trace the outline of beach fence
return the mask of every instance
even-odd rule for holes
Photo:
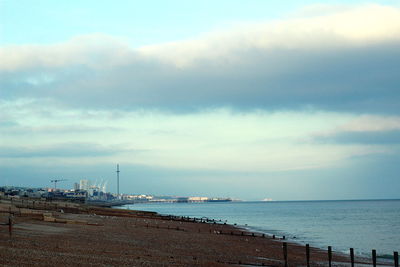
[[[283,241],[282,246],[283,254],[284,266],[287,267],[289,266],[288,251],[288,243]],[[306,244],[305,249],[306,247],[306,266],[309,267],[311,263],[310,258],[310,248],[309,244]],[[328,264],[329,267],[332,267],[332,247],[328,246],[327,254]],[[399,267],[399,261],[398,252],[394,250],[393,255],[393,263],[395,267]],[[372,266],[376,267],[377,265],[377,254],[375,249],[373,249],[371,254],[372,258]],[[350,261],[351,267],[355,267],[354,248],[350,248]],[[387,266],[390,266],[388,262],[383,265]],[[365,263],[362,264],[365,265]]]

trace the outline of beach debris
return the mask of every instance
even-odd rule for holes
[[[44,212],[42,215],[43,217],[43,221],[50,222],[55,222],[56,219],[54,218],[52,213],[48,212]]]
[[[88,222],[84,220],[77,220],[65,219],[57,218],[53,217],[53,214],[49,212],[44,212],[43,214],[42,212],[43,220],[43,221],[48,222],[60,223],[71,224],[79,224],[90,225],[94,225],[92,224],[88,224]]]

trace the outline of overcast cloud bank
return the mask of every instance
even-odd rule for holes
[[[216,32],[193,40],[143,47],[136,49],[113,37],[98,34],[77,37],[64,43],[48,45],[27,45],[2,47],[0,52],[1,88],[0,96],[4,99],[31,98],[47,98],[71,107],[86,107],[99,109],[118,108],[130,109],[147,108],[186,112],[212,107],[228,106],[234,109],[246,109],[259,108],[269,110],[316,108],[324,110],[387,113],[398,113],[400,100],[398,91],[400,62],[400,8],[375,5],[332,9],[328,15],[299,18],[242,26],[230,31]]]
[[[397,182],[400,135],[400,8],[372,4],[357,6],[341,6],[319,5],[306,8],[286,19],[259,23],[237,24],[234,29],[219,30],[191,39],[136,48],[124,40],[104,34],[78,36],[61,43],[45,45],[10,45],[0,47],[0,175],[4,178],[40,185],[47,181],[46,175],[99,175],[118,163],[123,166],[127,187],[135,185],[155,193],[194,192],[193,183],[199,193],[213,192],[242,197],[243,186],[250,190],[255,184],[257,197],[263,198],[269,196],[282,199],[341,198],[372,196],[399,197],[392,184]],[[148,179],[150,185],[138,180],[139,176]],[[209,187],[216,184],[219,189]]]

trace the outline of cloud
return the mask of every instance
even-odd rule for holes
[[[352,144],[382,145],[400,144],[400,116],[389,116],[365,115],[361,115],[351,119],[344,123],[340,124],[326,132],[314,133],[311,138],[313,142],[322,143]]]
[[[379,145],[383,145],[400,144],[400,130],[395,131],[379,132],[374,131],[372,132],[343,132],[328,136],[320,136],[314,139],[314,141],[324,143],[350,144],[356,144]]]
[[[48,45],[11,45],[5,46],[0,49],[0,56],[2,60],[0,64],[0,70],[7,72],[11,72],[21,70],[43,69],[50,68],[61,68],[71,66],[87,66],[93,68],[104,66],[105,62],[109,66],[116,62],[119,66],[125,61],[131,58],[134,54],[127,44],[116,38],[102,34],[88,34],[90,35],[77,36],[65,42]]]
[[[45,135],[63,135],[70,134],[68,135],[75,134],[92,134],[96,133],[98,134],[102,132],[112,132],[110,131],[119,132],[124,130],[116,127],[111,127],[103,126],[105,127],[95,126],[73,125],[74,124],[61,126],[54,125],[50,125],[37,127],[33,126],[22,126],[15,123],[9,122],[11,123],[0,124],[0,128],[3,134],[24,135],[40,134]]]
[[[6,159],[13,158],[60,158],[101,157],[115,155],[122,152],[126,152],[126,150],[107,147],[101,146],[96,144],[82,143],[66,143],[64,144],[46,145],[36,146],[0,146],[0,158]]]
[[[356,119],[351,120],[345,124],[338,127],[337,131],[360,132],[372,132],[393,131],[400,131],[400,117],[398,116],[384,117],[380,116],[366,115],[357,117]]]
[[[49,103],[23,101],[18,103],[0,105],[0,111],[19,126],[8,126],[1,129],[0,142],[2,150],[2,164],[33,162],[40,164],[45,157],[63,164],[68,162],[80,165],[85,164],[118,163],[188,170],[251,171],[275,171],[317,169],[344,164],[349,157],[358,155],[386,153],[389,148],[360,145],[342,145],[310,142],[307,137],[316,132],[329,132],[355,119],[354,115],[349,114],[307,111],[268,112],[263,110],[253,110],[249,112],[241,112],[231,109],[210,109],[199,112],[181,114],[150,110],[136,111],[112,111],[80,109],[64,109]],[[80,125],[87,126],[80,130]]]
[[[233,30],[219,31],[195,39],[138,48],[133,48],[122,40],[98,34],[78,37],[64,43],[49,45],[35,45],[9,46],[1,48],[0,77],[0,97],[9,101],[23,98],[51,100],[61,105],[77,108],[102,109],[159,109],[182,112],[226,106],[236,109],[295,110],[307,108],[339,111],[390,113],[395,114],[399,112],[400,95],[398,90],[400,61],[400,9],[386,6],[367,5],[340,9],[308,17],[298,17],[272,22],[242,25]]]
[[[351,47],[356,48],[363,47],[377,42],[400,41],[400,9],[392,7],[371,4],[359,6],[314,5],[302,10],[308,10],[307,16],[298,17],[264,23],[238,24],[234,30],[216,31],[193,40],[181,41],[143,47],[139,49],[140,53],[148,56],[152,56],[180,67],[192,66],[204,60],[225,64],[229,62],[241,62],[241,57],[235,57],[236,53],[251,50],[261,51],[270,50],[294,50],[307,52],[311,49],[321,51]]]

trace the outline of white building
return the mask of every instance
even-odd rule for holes
[[[80,180],[80,182],[79,189],[88,191],[90,188],[90,181],[85,179],[84,180]]]

